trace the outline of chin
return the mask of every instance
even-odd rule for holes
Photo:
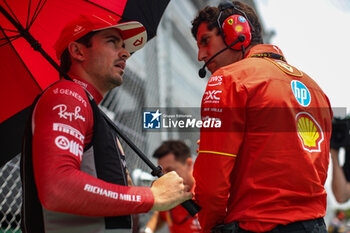
[[[120,75],[119,77],[115,77],[111,79],[110,78],[110,83],[115,87],[119,86],[123,84],[123,79]]]
[[[208,69],[212,75],[217,69],[215,68],[216,69],[213,68],[209,69],[208,67]]]
[[[121,80],[117,80],[114,84],[117,86],[121,86],[123,83],[123,79],[119,79]]]
[[[208,66],[207,67],[207,68],[210,72],[212,75],[218,68],[215,66],[217,65],[211,64]]]

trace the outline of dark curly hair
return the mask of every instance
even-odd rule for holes
[[[191,31],[195,39],[197,39],[197,34],[200,24],[204,22],[208,24],[208,29],[211,30],[218,27],[218,34],[220,34],[220,30],[217,21],[220,11],[218,7],[212,7],[208,6],[200,10],[198,14],[192,22],[192,27]],[[245,13],[248,19],[251,24],[252,30],[252,37],[251,44],[254,45],[259,44],[263,44],[262,28],[257,15],[253,8],[246,4],[239,1],[231,1],[237,9]],[[224,10],[220,19],[220,24],[222,25],[225,19],[232,15],[243,15],[238,11],[234,9],[230,8],[225,10]]]
[[[191,158],[191,154],[190,149],[185,143],[179,140],[167,140],[169,141],[164,141],[156,150],[153,155],[153,157],[159,159],[169,154],[169,153],[173,153],[175,157],[176,160],[184,164],[186,162],[187,158]]]

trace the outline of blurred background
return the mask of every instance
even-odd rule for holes
[[[105,97],[100,106],[108,115],[134,142],[149,158],[162,141],[169,139],[183,139],[191,149],[194,158],[196,157],[197,141],[199,137],[199,131],[186,132],[182,131],[148,131],[143,129],[143,114],[144,108],[171,108],[174,114],[191,114],[194,109],[199,109],[203,93],[208,79],[202,79],[198,77],[198,71],[203,64],[197,61],[197,49],[196,42],[190,32],[191,22],[197,11],[206,5],[218,5],[219,0],[171,0],[159,26],[157,36],[153,39],[141,50],[132,55],[128,63],[123,85],[113,90]],[[259,16],[264,29],[264,39],[265,43],[275,44],[280,47],[289,63],[299,68],[312,77],[321,87],[329,97],[336,116],[343,117],[348,113],[350,106],[348,74],[350,47],[348,42],[350,33],[350,0],[286,0],[282,1],[274,0],[245,1],[255,8]],[[0,168],[0,232],[19,232],[21,193],[19,173],[19,160],[18,156]],[[146,174],[150,171],[128,146],[122,142],[126,154],[129,169],[136,184],[145,186],[150,184],[151,178]],[[341,205],[336,202],[330,188],[330,182],[332,165],[330,165],[326,187],[328,194],[328,208],[325,220],[328,225],[338,209],[344,210],[346,219],[350,218],[349,202]],[[143,227],[149,217],[149,214],[140,215],[139,226]],[[344,161],[345,152],[341,151],[341,161]],[[165,226],[160,232],[169,232]]]

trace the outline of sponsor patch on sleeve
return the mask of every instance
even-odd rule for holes
[[[320,152],[321,150],[321,144],[324,139],[324,135],[322,129],[318,123],[309,113],[305,112],[301,112],[296,115],[296,117],[297,133],[302,145],[304,149],[305,150],[311,152]]]
[[[276,60],[268,58],[264,58],[266,59],[273,63],[275,65],[281,70],[289,75],[290,75],[294,76],[299,77],[303,76],[303,73],[296,68],[292,66],[281,60]]]
[[[82,109],[78,106],[75,107],[74,111],[69,111],[67,105],[63,104],[59,104],[59,105],[54,106],[52,110],[57,111],[59,118],[67,120],[71,122],[76,120],[80,120],[84,122],[85,122],[85,117],[84,117],[80,114],[81,110]]]
[[[80,160],[82,159],[83,151],[83,146],[77,142],[73,140],[69,140],[67,137],[63,136],[57,136],[55,139],[55,143],[58,148],[62,150],[66,150],[68,151],[79,158]]]

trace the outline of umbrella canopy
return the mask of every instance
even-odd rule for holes
[[[59,79],[57,60],[54,49],[54,44],[58,37],[61,30],[67,23],[81,14],[110,14],[120,22],[135,20],[141,22],[146,28],[148,40],[154,37],[162,15],[170,0],[18,0],[12,1],[0,0],[0,78],[1,82],[0,89],[0,133],[1,137],[0,144],[1,151],[0,156],[0,167],[20,152],[23,133],[30,106],[36,96],[49,85]]]

